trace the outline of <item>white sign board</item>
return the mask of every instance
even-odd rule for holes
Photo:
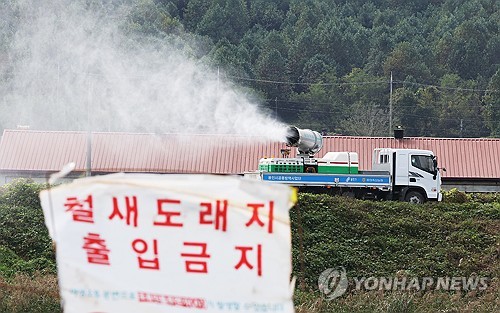
[[[295,200],[295,191],[288,187],[247,180],[238,177],[203,175],[169,175],[115,174],[81,179],[41,192],[40,196],[47,226],[52,239],[56,242],[59,282],[64,312],[293,312],[291,273],[291,242],[289,210]]]

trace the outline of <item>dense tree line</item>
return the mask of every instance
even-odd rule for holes
[[[500,136],[500,3],[496,0],[381,0],[377,1],[349,0],[139,0],[134,2],[122,27],[139,40],[159,40],[181,46],[184,52],[220,69],[220,75],[258,94],[270,114],[275,114],[283,121],[328,132],[352,135],[389,135],[390,102],[393,108],[392,125],[403,125],[407,135],[457,137]],[[126,0],[87,0],[89,6],[105,3],[112,6]]]

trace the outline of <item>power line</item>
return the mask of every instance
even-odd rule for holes
[[[340,108],[336,108],[335,110],[316,110],[312,109],[296,108],[291,108],[283,107],[279,110],[290,111],[308,112],[313,113],[333,114],[344,113],[351,113],[347,111]],[[402,113],[403,114],[398,114],[398,117],[409,116],[413,117],[429,119],[444,120],[455,120],[459,117],[455,118],[449,118],[437,116],[432,116],[414,114]],[[483,121],[483,119],[479,118],[462,118],[463,120],[478,121]]]
[[[432,87],[437,89],[441,89],[457,91],[461,91],[480,92],[500,92],[500,90],[488,89],[479,89],[469,88],[453,87],[439,86],[430,84],[418,83],[416,82],[398,81],[395,80],[394,83],[396,83],[406,85],[406,84],[427,87]]]
[[[271,102],[274,101],[286,103],[301,104],[308,104],[327,105],[337,105],[342,104],[344,103],[339,103],[335,104],[331,102],[319,102],[301,101],[291,100],[287,100],[281,99],[283,100],[277,99],[279,100],[271,99],[264,99],[262,100]]]
[[[327,102],[305,101],[301,101],[281,99],[275,100],[277,99],[269,99],[267,98],[262,100],[270,103],[273,102],[277,102],[289,104],[293,104],[316,105],[329,105],[335,108],[338,106],[346,106],[346,104],[342,102],[332,103],[334,102]],[[394,108],[407,108],[430,109],[427,107],[423,107],[417,104],[397,104]],[[466,105],[469,107],[474,107],[483,108],[487,106],[487,104],[479,103],[470,103]],[[385,107],[380,105],[379,107]],[[291,106],[287,106],[288,108]]]
[[[312,85],[326,86],[332,86],[355,85],[382,84],[390,84],[390,80],[363,81],[355,82],[345,82],[327,83],[319,82],[315,83],[297,82],[282,81],[274,80],[262,79],[250,78],[228,75],[224,77],[235,79],[265,83],[276,84],[293,85],[314,86]],[[413,85],[425,87],[433,87],[437,89],[441,89],[459,91],[482,92],[500,92],[500,90],[490,89],[460,88],[462,87],[451,87],[441,86],[423,83],[412,82],[393,80],[393,84],[394,83],[405,85]]]
[[[258,82],[275,84],[294,85],[298,85],[311,86],[315,85],[326,86],[332,86],[353,85],[357,85],[376,84],[387,83],[387,80],[368,81],[360,82],[347,82],[325,83],[319,82],[315,83],[297,82],[282,81],[263,79],[259,79],[242,77],[229,75],[226,75],[225,77],[234,79],[250,81]]]
[[[429,119],[445,121],[447,120],[450,121],[459,121],[457,120],[470,121],[476,122],[479,121],[481,122],[486,121],[480,118],[458,118],[460,117],[451,118],[436,116],[426,116],[414,114],[404,114],[401,116],[413,117],[411,118],[422,119]]]
[[[399,118],[404,117],[410,117],[418,119],[430,119],[444,121],[457,121],[461,118],[463,121],[480,122],[485,122],[485,120],[478,118],[472,118],[446,117],[434,116],[430,115],[430,116],[426,115],[410,114],[405,113],[398,115]],[[283,107],[278,110],[290,111],[294,111],[312,113],[328,114],[331,115],[341,113],[350,113],[340,108],[333,110],[316,110],[297,108],[289,108]],[[500,122],[500,120],[491,120],[491,122]]]
[[[339,86],[362,85],[371,85],[386,84],[390,85],[391,81],[386,79],[375,80],[371,81],[345,82],[337,82],[331,83],[317,82],[313,83],[309,82],[296,82],[265,79],[252,78],[230,75],[224,75],[225,78],[263,83],[274,84],[288,85],[311,86],[317,85],[318,86]],[[471,88],[451,87],[441,86],[425,83],[413,82],[397,80],[393,80],[391,83],[403,85],[411,85],[425,87],[432,87],[437,89],[457,91],[478,92],[500,92],[500,90],[492,89],[481,89]],[[102,73],[98,73],[86,71],[83,72],[77,71],[70,67],[69,71],[74,74],[97,77],[104,77],[111,79]],[[147,78],[147,75],[133,74],[127,73],[118,75],[118,77],[123,77],[136,79]],[[205,77],[210,78],[214,76],[218,76],[217,74],[209,76],[205,74]],[[10,64],[10,63],[2,61],[1,63]],[[165,83],[164,81],[159,83]]]

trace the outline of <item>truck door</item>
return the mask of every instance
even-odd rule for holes
[[[434,156],[430,155],[418,154],[410,154],[409,163],[408,175],[409,179],[409,186],[413,186],[420,187],[424,189],[429,199],[437,199],[439,191],[439,179],[435,163],[436,165]]]
[[[396,180],[395,181],[395,185],[402,186],[408,186],[409,182],[408,171],[408,153],[403,151],[397,151],[399,152],[394,152],[393,157],[396,158],[395,163],[395,169],[396,173],[395,176]]]

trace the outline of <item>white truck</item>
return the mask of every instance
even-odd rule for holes
[[[436,157],[431,150],[379,148],[373,151],[372,166],[370,171],[358,171],[358,154],[354,152],[329,152],[322,158],[312,157],[322,148],[322,137],[319,133],[306,129],[301,129],[291,126],[288,131],[287,145],[297,147],[298,153],[296,158],[262,158],[259,162],[259,171],[244,174],[248,177],[273,183],[289,184],[310,191],[325,192],[364,199],[377,199],[398,200],[416,203],[422,203],[429,200],[442,201],[441,186],[441,179]]]

